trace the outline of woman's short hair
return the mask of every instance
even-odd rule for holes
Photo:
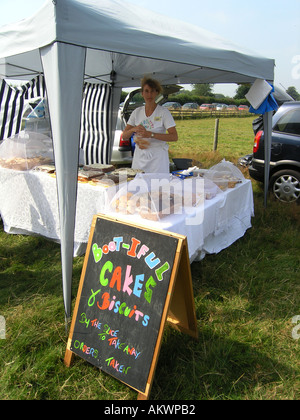
[[[156,90],[158,93],[159,95],[162,91],[162,87],[160,83],[156,80],[146,76],[142,79],[141,84],[142,92],[143,90],[145,85],[147,85],[152,89]]]

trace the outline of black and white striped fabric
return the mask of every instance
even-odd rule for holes
[[[111,86],[106,84],[97,84],[85,83],[83,95],[81,124],[80,139],[80,148],[84,150],[85,164],[90,164],[97,163],[108,164],[110,160],[110,149],[111,105],[112,95]],[[46,92],[44,78],[41,74],[29,82],[17,88],[10,87],[5,81],[0,79],[0,140],[6,139],[20,132],[25,100],[40,97],[45,98]]]
[[[17,88],[13,88],[7,84],[4,79],[0,80],[0,140],[8,138],[20,132],[25,100],[32,99],[38,97],[45,97],[45,85],[43,76],[39,75],[34,79],[23,85]]]
[[[86,164],[101,163],[108,164],[110,160],[110,130],[111,122],[110,118],[111,114],[111,99],[112,97],[111,86],[106,84],[97,84],[85,83],[84,87],[82,109],[80,140],[80,146],[84,151],[85,160]]]

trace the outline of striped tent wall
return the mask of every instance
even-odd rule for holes
[[[25,100],[32,99],[38,97],[45,97],[46,90],[43,76],[39,75],[34,79],[23,85],[17,88],[13,88],[7,84],[4,79],[0,80],[0,140],[8,138],[20,132],[23,112]]]
[[[97,84],[85,83],[84,87],[83,98],[81,123],[80,142],[80,146],[84,151],[85,160],[86,164],[101,163],[108,164],[110,160],[110,131],[111,123],[110,119],[111,113],[111,99],[112,97],[111,86],[106,84]]]
[[[84,83],[80,137],[80,147],[84,150],[85,164],[101,163],[106,164],[110,163],[111,146],[110,141],[111,113],[112,87],[106,84],[98,84]],[[10,87],[4,80],[0,80],[0,140],[6,139],[20,132],[25,100],[46,96],[46,91],[44,78],[41,74],[29,82],[17,88]]]

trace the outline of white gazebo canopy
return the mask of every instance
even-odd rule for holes
[[[114,130],[121,88],[139,86],[141,77],[146,74],[156,78],[163,84],[224,83],[252,83],[257,79],[263,79],[273,83],[274,75],[274,60],[261,57],[198,27],[165,17],[123,1],[117,0],[47,0],[41,9],[32,17],[4,27],[0,29],[0,77],[29,80],[39,74],[44,74],[48,98],[54,146],[61,232],[62,274],[66,317],[70,318],[71,306],[71,284],[77,184],[77,174],[80,124],[83,87],[83,82],[106,83],[112,86],[111,119],[111,133]]]

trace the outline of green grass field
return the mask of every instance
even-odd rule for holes
[[[299,339],[291,334],[296,326],[291,322],[293,317],[300,314],[300,243],[299,239],[300,217],[300,206],[275,202],[270,196],[267,209],[263,208],[263,187],[253,181],[255,209],[252,228],[239,240],[219,254],[206,256],[204,260],[191,264],[199,338],[195,340],[167,326],[164,334],[150,400],[295,400],[300,398],[300,376]],[[0,399],[97,400],[136,400],[137,392],[76,357],[70,368],[66,368],[63,362],[66,345],[61,279],[60,246],[40,237],[14,236],[5,234],[0,223],[0,314],[6,319],[6,339],[0,339]],[[178,121],[179,142],[170,148],[171,157],[192,157],[206,168],[224,158],[236,162],[241,155],[251,153],[253,141],[252,118],[220,119],[219,149],[217,153],[212,152],[214,129],[214,119]],[[83,261],[81,257],[74,259],[73,280],[73,296],[76,297]]]
[[[252,153],[253,143],[254,137],[252,127],[253,116],[245,118],[219,118],[218,154],[212,153],[214,141],[215,123],[215,118],[208,118],[197,120],[183,120],[176,121],[179,137],[179,141],[170,145],[170,157],[183,157],[192,158],[204,164],[209,168],[210,161],[215,162],[218,158],[236,161],[241,156],[245,154]]]

